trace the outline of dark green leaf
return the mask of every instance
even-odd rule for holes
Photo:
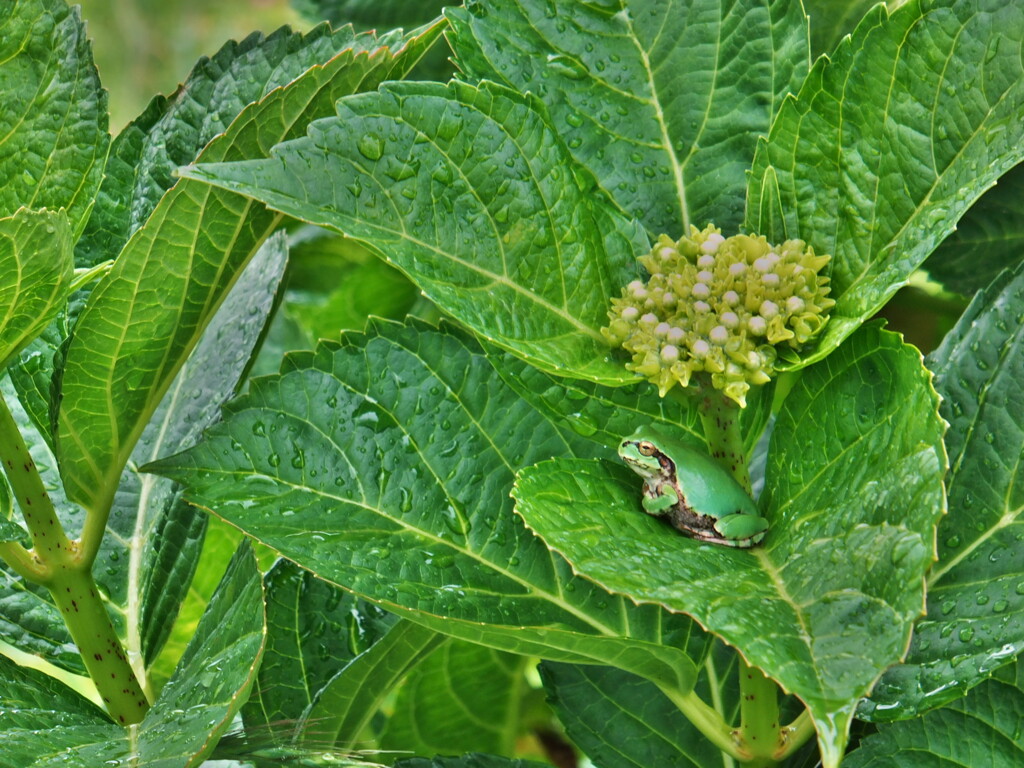
[[[63,307],[70,289],[73,276],[72,235],[65,212],[33,211],[22,209],[9,218],[0,218],[0,373],[7,366],[11,359],[40,334]]]
[[[347,749],[362,743],[368,735],[367,728],[392,693],[394,688],[406,675],[439,647],[449,642],[449,638],[429,628],[405,619],[398,619],[371,646],[354,658],[320,690],[301,724],[303,743],[311,746],[319,744]]]
[[[929,365],[935,372],[936,387],[943,398],[941,414],[951,425],[945,439],[952,469],[948,481],[949,513],[938,526],[939,560],[928,576],[927,615],[917,623],[907,661],[887,672],[859,713],[876,721],[907,718],[960,696],[1024,649],[1024,534],[1021,455],[1024,450],[1024,432],[1020,419],[1024,387],[1024,265],[1005,273],[987,290],[978,294],[941,347],[930,356]]]
[[[334,31],[322,24],[304,35],[283,27],[267,37],[256,32],[240,42],[230,41],[211,57],[203,57],[171,98],[157,96],[144,112],[115,138],[96,206],[76,251],[80,264],[92,264],[116,257],[132,233],[144,225],[163,194],[175,183],[174,170],[194,161],[206,144],[223,132],[248,104],[261,100],[274,89],[286,85],[314,65],[319,66],[347,48],[361,52],[373,47],[373,38],[358,39],[350,26]],[[401,38],[393,36],[377,41],[381,45],[401,45]]]
[[[959,223],[955,232],[948,236],[924,264],[931,277],[940,282],[949,290],[968,295],[987,286],[1002,269],[1014,266],[1024,253],[1024,164],[1020,164],[1000,178],[998,185],[986,192],[970,209]]]
[[[785,102],[766,141],[760,143],[748,188],[747,227],[760,230],[762,180],[771,168],[776,175],[788,235],[806,240],[819,253],[831,254],[832,297],[838,301],[816,349],[801,365],[827,355],[906,283],[910,275],[951,231],[969,206],[1003,174],[1024,158],[1024,56],[1024,7],[995,0],[958,0],[941,3],[908,1],[889,16],[882,5],[876,6],[829,59],[819,58],[796,98]]]
[[[69,8],[63,0],[25,0],[0,3],[0,91],[3,95],[3,108],[0,112],[0,216],[10,216],[21,207],[66,209],[73,234],[80,232],[96,193],[108,148],[106,92],[102,90],[78,7]]]
[[[395,764],[395,768],[548,768],[542,764],[531,761],[515,759],[485,754],[469,754],[457,757],[414,758],[406,760],[402,760]]]
[[[497,348],[487,345],[488,358],[507,384],[563,431],[587,437],[607,447],[602,456],[614,458],[614,449],[623,436],[631,434],[642,424],[657,423],[670,425],[673,430],[684,432],[698,445],[704,442],[696,401],[659,397],[656,388],[648,382],[613,388],[587,381],[556,376],[521,364],[517,359]],[[742,429],[748,450],[752,451],[769,418],[774,386],[754,388],[747,399],[747,406],[741,414]]]
[[[552,555],[513,515],[508,492],[516,469],[552,455],[593,455],[595,444],[563,435],[502,382],[477,344],[463,334],[376,321],[367,335],[346,334],[340,345],[323,343],[316,352],[289,354],[282,375],[253,380],[249,393],[228,406],[224,422],[208,432],[207,440],[184,454],[158,462],[150,468],[187,484],[192,499],[314,573],[437,630],[510,651],[578,662],[614,663],[686,691],[693,681],[694,663],[683,650],[689,642],[698,656],[705,640],[688,619],[610,595],[575,575],[564,561]]]
[[[624,467],[599,462],[555,460],[520,471],[514,491],[518,511],[548,544],[566,557],[578,571],[614,591],[692,615],[806,703],[817,724],[824,765],[838,765],[854,705],[887,666],[901,658],[923,601],[923,573],[932,562],[935,525],[944,511],[942,428],[935,394],[917,351],[875,326],[862,331],[828,359],[805,373],[787,397],[774,427],[760,507],[772,526],[763,545],[746,551],[702,543],[681,536],[663,522],[640,511],[638,478]]]
[[[992,679],[979,685],[961,700],[911,720],[880,726],[877,733],[863,739],[859,748],[851,753],[843,763],[845,768],[1001,768],[1020,765],[1024,759],[1024,681],[1020,663],[1001,671]]]
[[[539,102],[490,83],[477,88],[458,83],[397,83],[339,101],[337,117],[312,123],[308,137],[277,146],[269,159],[229,163],[204,163],[183,171],[187,176],[250,195],[289,215],[343,232],[401,268],[437,305],[480,333],[546,370],[616,385],[637,379],[609,356],[609,349],[599,330],[607,321],[607,301],[636,274],[635,256],[647,247],[646,238],[596,193],[590,175],[578,168],[545,120]]]
[[[144,226],[131,238],[109,275],[96,287],[79,319],[66,355],[58,439],[62,475],[69,496],[86,508],[105,511],[119,475],[146,423],[224,296],[261,242],[276,227],[280,217],[238,197],[191,182],[181,182],[163,196]],[[409,67],[440,31],[433,28],[396,51],[377,47],[373,36],[359,37],[354,45],[246,108],[224,133],[208,145],[201,156],[210,161],[264,155],[273,143],[288,137],[310,119],[330,112],[337,96],[370,86]]]
[[[253,694],[243,709],[246,731],[260,735],[260,729],[280,728],[282,723],[297,721],[312,703],[317,694],[340,669],[386,634],[397,618],[374,607],[361,604],[351,595],[301,569],[290,561],[280,559],[266,575],[268,642]]]
[[[54,420],[56,407],[54,400],[53,381],[61,347],[68,335],[66,312],[59,312],[56,318],[31,342],[23,349],[18,359],[11,362],[7,369],[20,401],[40,437],[45,440],[51,452],[55,450],[54,437]]]
[[[705,737],[653,683],[612,667],[544,663],[541,668],[543,681],[551,703],[571,739],[600,768],[703,768],[722,762],[722,751]],[[724,714],[727,722],[733,720],[734,711]]]
[[[395,707],[380,741],[381,748],[428,757],[438,754],[457,754],[469,752],[486,752],[496,754],[512,754],[522,728],[519,715],[526,682],[524,673],[529,661],[527,657],[504,653],[482,646],[453,640],[440,647],[410,672],[395,701]]]
[[[591,170],[608,195],[655,234],[667,233],[676,238],[712,221],[732,234],[741,226],[746,178],[758,136],[765,133],[785,94],[798,86],[810,66],[806,20],[799,2],[676,0],[655,3],[642,0],[617,0],[581,3],[576,0],[506,0],[486,3],[472,0],[463,8],[448,9],[459,67],[471,77],[500,79],[518,90],[536,93],[550,109],[552,123],[579,162]]]

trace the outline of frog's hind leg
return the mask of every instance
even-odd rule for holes
[[[714,528],[722,537],[721,543],[737,547],[750,547],[758,543],[763,539],[768,527],[768,521],[759,516],[741,513],[727,515],[715,521]]]

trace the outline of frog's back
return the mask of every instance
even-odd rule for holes
[[[683,458],[676,463],[684,465],[676,467],[677,478],[686,499],[700,500],[699,511],[717,518],[736,513],[757,515],[759,513],[754,502],[734,478],[726,467],[706,454],[684,447]]]

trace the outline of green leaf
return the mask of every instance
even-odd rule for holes
[[[601,456],[615,458],[614,449],[623,437],[634,432],[639,425],[653,423],[670,425],[672,430],[687,433],[691,443],[703,444],[704,438],[696,401],[658,396],[656,387],[647,382],[612,388],[583,380],[560,377],[521,364],[516,358],[493,346],[484,344],[489,360],[508,385],[563,431],[589,438],[609,448]],[[753,388],[740,417],[742,431],[748,452],[752,452],[769,418],[774,386]]]
[[[723,761],[723,753],[703,735],[653,683],[612,667],[571,665],[546,662],[541,666],[542,678],[551,703],[571,740],[600,768],[650,768],[654,766],[670,766],[674,768],[704,768]],[[723,714],[727,722],[733,721],[737,711],[735,706]]]
[[[315,352],[289,354],[282,375],[253,380],[248,393],[227,406],[224,422],[210,430],[203,444],[147,468],[186,484],[189,498],[312,572],[433,629],[505,650],[576,662],[613,663],[688,691],[696,670],[684,647],[699,658],[705,640],[689,620],[611,596],[578,576],[525,529],[513,513],[508,493],[516,469],[552,455],[592,455],[598,446],[562,434],[504,384],[474,340],[461,333],[375,321],[367,335],[345,333],[340,344],[323,343]]]
[[[116,257],[132,233],[144,225],[163,194],[178,180],[173,175],[177,167],[191,163],[211,140],[223,132],[248,104],[264,99],[271,91],[289,83],[311,67],[319,66],[343,50],[366,51],[378,45],[401,45],[400,36],[358,38],[349,26],[334,31],[322,24],[303,35],[284,27],[267,36],[255,33],[240,42],[230,41],[211,57],[203,57],[171,98],[156,96],[141,115],[115,138],[96,206],[76,251],[80,263],[91,264]]]
[[[1021,663],[1000,671],[990,680],[979,685],[961,700],[912,720],[879,726],[877,732],[864,738],[859,748],[851,753],[843,763],[844,768],[958,768],[965,765],[974,768],[996,768],[1019,765],[1024,757],[1024,679]]]
[[[45,440],[51,453],[55,452],[54,433],[54,417],[56,409],[53,386],[55,373],[61,346],[68,336],[67,312],[60,311],[45,329],[23,349],[17,360],[13,360],[7,369],[20,401],[41,439]]]
[[[197,767],[232,719],[252,681],[262,651],[265,631],[260,577],[251,548],[244,546],[233,560],[175,674],[137,729],[126,730],[107,721],[85,700],[61,691],[55,683],[43,681],[41,673],[18,669],[16,674],[0,676],[0,682],[11,680],[16,687],[12,694],[0,687],[2,697],[30,705],[23,714],[5,712],[0,724],[4,747],[0,761],[2,768],[94,768],[98,765],[127,764]],[[0,670],[10,664],[0,657]]]
[[[78,7],[69,8],[63,0],[25,0],[15,3],[0,3],[0,85],[4,106],[0,121],[0,216],[10,216],[21,207],[66,209],[72,233],[80,233],[98,187],[109,144],[107,129],[107,96],[100,83]]]
[[[805,239],[819,253],[831,254],[831,296],[838,302],[815,350],[799,366],[824,357],[887,301],[950,232],[970,205],[1003,174],[1024,158],[1024,64],[1021,47],[1024,40],[1024,7],[995,0],[960,0],[936,3],[911,0],[889,15],[879,4],[829,58],[818,59],[796,98],[786,101],[766,140],[759,145],[748,187],[747,227],[759,231],[762,181],[771,168],[776,175],[789,237]]]
[[[1020,321],[1024,313],[1024,264],[1005,273],[985,291],[979,293],[939,349],[928,358],[942,402],[941,414],[950,424],[946,439],[951,466],[948,482],[949,513],[938,529],[939,561],[928,576],[927,615],[917,623],[906,662],[888,671],[858,713],[875,721],[907,718],[952,700],[1014,658],[1024,647],[1024,525],[1020,457],[1024,448],[1024,431],[1021,427],[1018,404],[1024,396],[1024,338]]]
[[[73,279],[72,236],[65,212],[33,211],[22,209],[10,217],[0,219],[0,329],[0,373],[25,346],[41,333],[64,305]]]
[[[266,575],[268,642],[253,695],[242,709],[246,730],[260,736],[260,729],[280,728],[282,723],[297,721],[311,705],[318,693],[340,669],[379,640],[395,622],[396,618],[372,606],[361,604],[351,595],[301,569],[293,563],[282,559],[277,562]]]
[[[635,256],[648,248],[645,236],[595,192],[592,178],[576,166],[554,131],[544,123],[543,107],[534,99],[486,82],[478,88],[455,82],[446,86],[435,83],[397,83],[338,101],[337,116],[310,124],[308,137],[277,146],[269,159],[220,164],[203,162],[182,174],[248,195],[292,216],[341,231],[400,268],[441,308],[489,339],[538,366],[554,372],[616,385],[634,381],[637,377],[609,358],[609,348],[599,330],[607,321],[608,300],[636,274]]]
[[[320,690],[311,706],[307,710],[302,725],[304,743],[312,747],[324,742],[337,748],[348,749],[363,743],[368,735],[367,730],[383,705],[389,700],[395,686],[413,669],[438,648],[449,642],[449,638],[429,628],[405,619],[398,619],[371,646],[354,658]]]
[[[414,758],[400,761],[395,764],[395,768],[548,768],[543,764],[527,760],[514,759],[492,755],[475,753],[457,757]]]
[[[380,749],[410,752],[423,757],[471,752],[512,754],[522,729],[519,715],[526,682],[524,673],[530,662],[527,658],[464,642],[452,641],[444,644],[418,665],[408,676],[396,699],[394,711],[381,738]]]
[[[458,66],[471,77],[500,79],[518,90],[536,93],[550,109],[552,123],[577,160],[593,172],[606,193],[654,234],[667,233],[675,238],[711,221],[733,234],[741,227],[746,177],[759,135],[765,133],[785,94],[799,85],[809,68],[809,46],[806,20],[799,2],[676,0],[655,3],[642,0],[616,0],[582,3],[572,0],[506,0],[502,2],[468,2],[465,7],[445,10],[452,24]]]
[[[282,232],[269,239],[250,262],[207,327],[195,350],[179,371],[169,391],[146,426],[121,477],[98,558],[97,579],[124,619],[126,649],[149,666],[165,642],[181,603],[189,589],[205,531],[206,515],[186,504],[172,482],[150,475],[140,475],[137,467],[156,458],[181,451],[199,441],[202,431],[219,418],[219,406],[235,394],[241,384],[276,304],[287,261],[286,241]]]
[[[924,264],[930,276],[950,290],[969,295],[987,286],[1002,269],[1014,267],[1024,252],[1024,164],[1020,164],[1000,178],[998,185],[986,192],[970,209],[959,223],[955,232],[948,236]]]
[[[784,401],[773,431],[760,509],[772,524],[764,545],[746,551],[701,543],[679,535],[664,522],[641,512],[638,478],[623,466],[589,461],[552,460],[520,471],[513,493],[518,511],[549,546],[565,556],[576,570],[617,593],[690,614],[806,703],[816,723],[825,767],[838,765],[855,704],[887,666],[901,658],[923,601],[923,574],[932,561],[935,524],[944,511],[942,425],[937,412],[937,397],[916,351],[874,325],[860,332],[824,362],[807,371]]]
[[[164,195],[143,227],[131,238],[109,274],[94,291],[80,317],[66,356],[59,420],[59,448],[62,475],[69,497],[89,509],[105,510],[122,469],[146,423],[216,309],[250,257],[279,222],[281,218],[233,195],[185,180]],[[356,46],[343,51],[242,111],[226,132],[205,147],[202,157],[211,160],[264,155],[272,143],[288,137],[308,120],[329,112],[338,96],[402,73],[440,32],[435,28],[409,40],[397,51],[376,47],[372,36],[359,37]]]

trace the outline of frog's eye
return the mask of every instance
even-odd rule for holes
[[[642,441],[638,443],[638,452],[642,455],[646,456],[650,456],[654,454],[656,450],[654,445],[651,443],[646,441]]]

